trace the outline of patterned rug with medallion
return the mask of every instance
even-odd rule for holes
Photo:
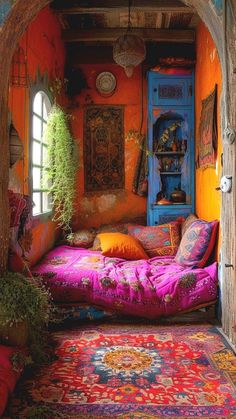
[[[72,329],[53,332],[57,359],[50,365],[42,368],[30,378],[25,378],[21,380],[10,403],[5,418],[63,418],[100,419],[108,417],[130,419],[175,418],[236,418],[236,358],[232,350],[216,327],[208,324],[178,325],[169,325],[104,323],[102,324],[84,324]]]

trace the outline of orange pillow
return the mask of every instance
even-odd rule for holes
[[[141,245],[136,239],[128,235],[120,233],[102,233],[97,236],[100,240],[101,244],[102,254],[106,256],[112,257],[116,257],[131,260],[148,259],[148,257]]]

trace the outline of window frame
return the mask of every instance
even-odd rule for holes
[[[41,175],[43,166],[42,163],[42,155],[44,144],[42,141],[42,135],[40,140],[35,139],[33,134],[34,124],[34,117],[40,118],[41,130],[41,135],[43,130],[43,126],[46,121],[43,116],[43,106],[45,102],[46,109],[48,114],[52,106],[52,98],[50,93],[46,87],[40,83],[35,84],[37,85],[31,86],[30,93],[30,128],[29,151],[29,186],[30,194],[33,201],[33,193],[38,192],[40,193],[40,210],[44,209],[43,208],[43,193],[47,190],[44,188],[33,188],[33,168],[39,168]],[[32,214],[34,220],[43,220],[51,219],[53,211],[53,209],[51,208],[46,211],[35,214]],[[33,163],[33,147],[34,143],[40,144],[41,150],[41,159],[40,164]],[[42,94],[43,98],[41,106],[41,115],[34,111],[34,101],[38,93]]]

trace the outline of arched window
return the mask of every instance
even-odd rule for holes
[[[39,91],[33,96],[32,107],[32,118],[31,141],[31,152],[32,174],[32,197],[34,204],[33,211],[33,215],[36,216],[42,214],[47,213],[51,211],[50,196],[47,189],[42,184],[42,175],[47,155],[47,145],[43,137],[43,132],[45,127],[47,123],[48,115],[50,111],[51,105],[49,98],[44,91]]]

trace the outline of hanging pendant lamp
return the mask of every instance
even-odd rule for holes
[[[145,43],[142,38],[136,35],[131,33],[131,18],[130,16],[131,0],[129,0],[128,11],[128,25],[127,32],[116,40],[113,49],[113,58],[116,63],[124,68],[127,77],[131,77],[133,73],[134,68],[138,65],[145,59],[146,55],[146,50]]]

